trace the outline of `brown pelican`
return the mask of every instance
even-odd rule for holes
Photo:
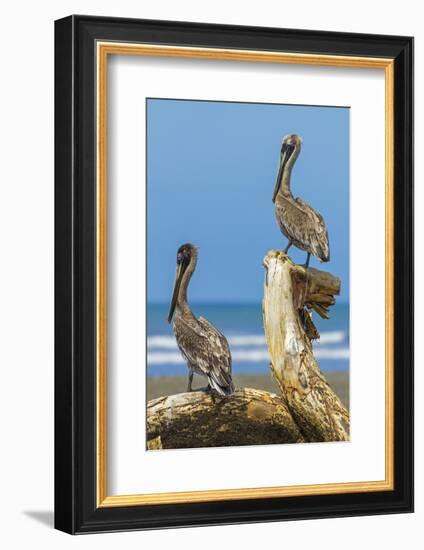
[[[198,254],[196,246],[190,244],[184,244],[177,250],[177,265],[175,281],[168,318],[168,323],[174,318],[174,332],[179,349],[186,360],[189,369],[188,386],[187,391],[192,391],[192,382],[194,372],[208,378],[208,389],[212,389],[220,395],[226,396],[234,393],[234,386],[231,375],[231,355],[226,338],[212,324],[202,317],[198,319],[193,315],[187,300],[187,288],[192,275],[196,267]]]
[[[311,253],[322,262],[328,262],[330,257],[328,234],[323,217],[300,198],[294,198],[291,192],[290,185],[291,172],[301,149],[301,138],[295,134],[291,134],[284,137],[281,148],[280,165],[273,196],[277,221],[282,232],[289,241],[284,251],[286,253],[292,244],[308,253],[305,267],[308,267]]]

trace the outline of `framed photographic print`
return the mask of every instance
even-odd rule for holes
[[[76,16],[55,21],[55,280],[55,525],[59,530],[78,533],[404,512],[413,510],[413,151],[412,108],[413,38],[403,37]]]

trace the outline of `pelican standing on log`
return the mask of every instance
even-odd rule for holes
[[[179,349],[186,360],[189,369],[188,386],[187,391],[192,391],[192,384],[194,372],[208,378],[208,389],[212,389],[220,395],[225,396],[231,395],[234,391],[234,386],[231,374],[232,363],[230,350],[226,338],[212,324],[202,317],[198,319],[193,315],[187,300],[187,290],[191,277],[195,270],[198,256],[197,248],[191,244],[184,244],[177,250],[177,266],[174,286],[168,318],[169,324],[174,316],[174,332]]]
[[[325,222],[322,216],[300,198],[293,198],[290,187],[291,172],[301,149],[301,138],[295,134],[291,134],[283,138],[280,159],[280,165],[273,196],[276,218],[282,232],[289,241],[284,251],[286,253],[293,244],[300,249],[307,252],[306,269],[309,265],[310,255],[312,254],[322,262],[329,262],[330,256],[328,234]]]

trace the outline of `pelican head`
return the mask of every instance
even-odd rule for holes
[[[293,134],[288,134],[283,138],[281,147],[280,160],[280,164],[277,178],[274,190],[273,197],[273,201],[274,203],[281,185],[283,174],[286,169],[291,170],[299,154],[301,149],[302,140],[299,135]]]
[[[177,252],[176,261],[176,273],[170,308],[168,316],[168,323],[170,323],[172,319],[178,299],[181,284],[187,271],[189,272],[189,278],[194,271],[196,266],[198,253],[197,247],[189,243],[187,243],[180,246]],[[189,284],[186,277],[185,285]]]

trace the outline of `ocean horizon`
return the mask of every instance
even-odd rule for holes
[[[208,319],[226,336],[231,350],[234,374],[263,374],[269,372],[269,357],[262,322],[262,303],[216,303],[198,302],[191,305],[194,314]],[[167,323],[169,304],[161,303],[149,303],[147,310],[147,376],[178,376],[187,374],[186,362],[178,349],[171,325]],[[324,320],[314,313],[314,321],[321,335],[320,339],[314,342],[314,354],[318,361],[322,372],[349,371],[349,302],[339,302],[330,309],[330,320]]]

